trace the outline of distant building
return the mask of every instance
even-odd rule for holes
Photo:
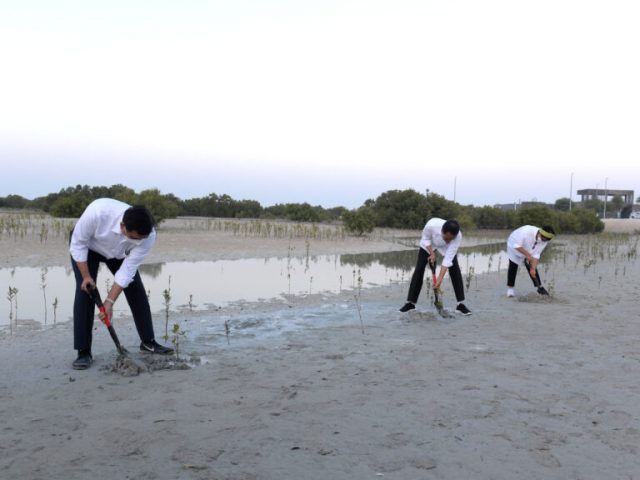
[[[553,208],[556,206],[553,204],[549,204],[544,202],[534,201],[522,201],[519,208],[543,207]]]
[[[544,202],[534,201],[523,201],[519,203],[495,204],[494,203],[493,207],[508,211],[512,210],[516,210],[524,208],[539,207],[545,207],[554,208],[554,204],[549,204]]]
[[[591,199],[605,200],[610,201],[611,198],[619,196],[623,198],[625,204],[634,204],[634,190],[623,190],[601,189],[584,189],[576,191],[581,197],[582,202]]]
[[[508,203],[506,204],[494,204],[493,206],[494,208],[498,208],[502,210],[516,210],[518,204],[516,203]]]

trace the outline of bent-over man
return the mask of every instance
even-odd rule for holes
[[[447,271],[449,272],[458,304],[455,311],[464,315],[471,315],[471,311],[463,303],[465,299],[463,280],[457,258],[457,252],[462,240],[462,235],[458,222],[454,220],[444,220],[440,218],[432,218],[426,224],[423,230],[417,262],[411,281],[406,304],[400,308],[400,312],[407,312],[415,308],[423,284],[423,280],[427,263],[435,264],[437,251],[443,255],[443,261],[436,281],[435,288],[439,288]]]
[[[162,354],[172,354],[173,349],[158,344],[155,339],[151,313],[147,295],[138,270],[140,265],[154,244],[156,237],[153,217],[145,206],[132,206],[114,199],[102,198],[94,201],[86,208],[73,229],[70,240],[70,250],[76,283],[73,317],[74,325],[74,347],[78,352],[77,358],[73,363],[73,369],[88,369],[92,362],[91,350],[95,305],[88,293],[88,288],[95,288],[99,264],[103,262],[114,275],[114,283],[104,300],[105,314],[111,317],[114,304],[123,292],[130,307],[137,331],[141,340],[140,351]]]
[[[507,245],[507,251],[509,259],[509,263],[507,285],[507,297],[515,297],[515,292],[514,287],[519,266],[524,264],[533,283],[539,295],[549,295],[548,291],[543,287],[537,267],[541,254],[550,241],[555,235],[554,229],[550,226],[544,226],[541,228],[530,225],[525,225],[513,231],[508,238]]]

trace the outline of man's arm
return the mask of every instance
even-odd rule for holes
[[[95,288],[95,281],[91,276],[88,267],[88,263],[85,261],[76,261],[74,260],[81,274],[83,280],[80,287],[82,291],[89,293],[88,287]]]
[[[128,256],[126,256],[119,269],[114,275],[115,285],[119,286],[121,290],[111,290],[115,296],[111,300],[116,300],[122,289],[127,288],[136,274],[140,265],[155,243],[156,236],[155,229],[146,239],[132,249]]]
[[[98,226],[98,216],[89,206],[78,220],[73,230],[71,237],[69,249],[71,257],[75,262],[83,279],[80,289],[88,293],[88,285],[95,287],[95,281],[91,276],[89,271],[87,262],[90,242]]]
[[[529,273],[531,277],[535,277],[536,274],[535,274],[537,266],[539,260],[533,256],[530,252],[529,252],[523,247],[521,246],[516,248],[516,250],[523,254],[529,263],[530,266]]]
[[[422,234],[420,245],[424,250],[428,252],[429,256],[429,261],[432,265],[436,260],[436,256],[432,244],[433,233],[428,223],[424,228]]]
[[[527,251],[524,247],[520,246],[521,247],[517,247],[516,250],[523,254],[528,261],[531,262],[533,258],[530,252]]]
[[[438,288],[440,287],[445,275],[448,270],[448,267],[442,266],[441,266],[435,287]]]
[[[442,265],[438,276],[437,281],[436,287],[440,287],[445,275],[449,268],[453,265],[453,261],[461,244],[462,240],[462,234],[460,233],[457,237],[450,242],[444,255]]]

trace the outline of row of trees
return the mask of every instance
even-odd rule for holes
[[[180,215],[231,218],[279,218],[293,221],[324,222],[339,220],[347,208],[341,207],[326,209],[320,206],[313,206],[307,203],[296,203],[278,204],[268,207],[264,207],[258,202],[254,200],[235,200],[228,195],[221,195],[211,194],[206,197],[191,199],[179,202]]]
[[[42,210],[56,217],[76,218],[80,216],[88,204],[98,198],[113,198],[129,204],[144,204],[149,208],[158,222],[178,216],[193,216],[235,218],[277,218],[318,223],[339,220],[347,209],[343,207],[327,209],[320,206],[313,206],[307,203],[296,203],[278,204],[264,208],[259,202],[252,200],[236,200],[228,195],[211,194],[205,197],[183,200],[172,194],[163,194],[157,189],[148,189],[137,193],[132,189],[123,185],[114,185],[110,187],[100,186],[77,185],[31,200],[15,194],[0,198],[0,207],[21,209],[28,208]]]
[[[157,189],[144,190],[138,193],[128,187],[121,185],[91,187],[86,185],[77,185],[31,200],[15,195],[0,198],[0,207],[13,208],[29,208],[42,210],[56,217],[78,218],[90,202],[97,198],[108,197],[117,199],[130,204],[144,204],[150,209],[158,222],[178,216],[194,216],[236,218],[277,218],[295,221],[320,222],[342,220],[347,230],[357,234],[368,233],[376,227],[407,229],[421,229],[428,218],[435,217],[458,220],[464,229],[511,229],[524,224],[542,225],[550,224],[561,233],[585,233],[602,231],[604,226],[597,216],[599,205],[588,205],[566,211],[563,199],[558,200],[555,208],[537,206],[515,210],[507,210],[486,206],[461,205],[434,193],[424,195],[413,190],[393,190],[382,193],[375,199],[370,199],[357,209],[351,210],[341,207],[327,209],[305,203],[290,203],[264,207],[256,200],[236,200],[228,195],[211,194],[205,197],[183,200],[172,194],[163,194]]]
[[[573,208],[570,212],[543,206],[535,206],[513,210],[506,210],[491,206],[476,207],[472,205],[464,206],[446,199],[438,194],[423,195],[413,190],[393,190],[382,194],[374,200],[367,200],[360,208],[344,213],[343,218],[346,228],[350,231],[359,234],[370,232],[375,227],[422,229],[427,218],[436,217],[458,220],[463,229],[513,229],[525,224],[538,225],[552,225],[557,232],[569,233],[589,233],[602,231],[605,227],[593,208]]]

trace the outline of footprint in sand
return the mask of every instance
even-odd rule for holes
[[[537,463],[546,467],[554,468],[558,468],[562,466],[559,460],[549,451],[543,447],[539,450],[535,450],[530,452]]]

